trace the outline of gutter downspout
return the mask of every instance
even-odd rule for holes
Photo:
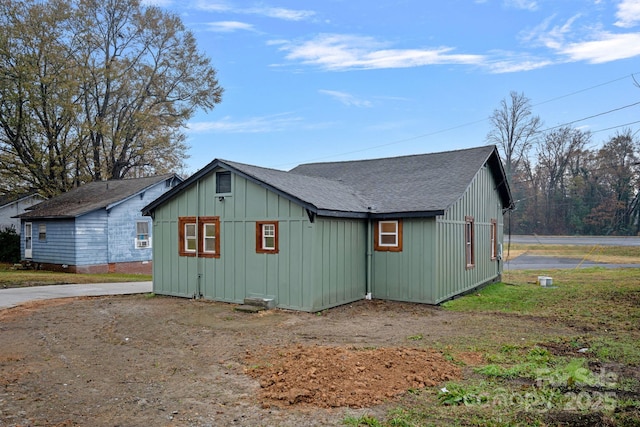
[[[372,220],[369,212],[367,219],[367,242],[366,265],[366,292],[365,299],[370,300],[372,299],[372,259],[373,255],[372,248],[373,247]],[[370,206],[368,209],[371,210]]]
[[[197,207],[196,214],[196,261],[197,283],[196,293],[194,296],[195,299],[199,299],[202,298],[201,287],[201,276],[200,267],[199,244],[201,237],[199,234],[199,227],[200,205],[200,190],[199,186],[200,180],[198,180],[196,184]]]

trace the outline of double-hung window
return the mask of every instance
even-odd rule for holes
[[[473,268],[475,265],[474,240],[474,218],[469,216],[465,217],[465,259],[467,268]]]
[[[376,251],[387,251],[398,252],[402,251],[402,220],[382,220],[375,223],[374,238],[374,247]]]
[[[180,217],[178,222],[179,240],[179,255],[184,256],[217,258],[220,257],[220,224],[219,217]]]
[[[278,241],[278,221],[256,221],[256,253],[270,253],[274,254],[279,252]]]
[[[41,241],[46,241],[46,224],[39,224],[38,235],[38,240]]]
[[[217,230],[216,223],[203,223],[203,253],[208,254],[215,254],[216,252],[217,234]]]

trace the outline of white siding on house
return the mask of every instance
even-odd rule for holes
[[[21,233],[20,220],[19,218],[11,218],[25,212],[25,209],[44,200],[45,199],[38,195],[32,195],[12,202],[0,207],[0,231],[13,226],[18,233]]]

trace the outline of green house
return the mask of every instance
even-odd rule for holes
[[[241,303],[248,297],[272,300],[276,307],[314,312],[366,298],[436,304],[499,278],[502,266],[503,214],[514,205],[499,155],[495,145],[438,153],[356,161],[304,164],[287,172],[217,159],[145,207],[142,212],[153,217],[153,290],[158,294]]]

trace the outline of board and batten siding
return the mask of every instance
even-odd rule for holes
[[[367,229],[366,222],[361,220],[341,219],[317,217],[315,223],[314,275],[313,280],[313,311],[316,311],[359,300],[366,296],[366,275]]]
[[[315,311],[363,298],[365,290],[364,250],[367,232],[362,224],[356,221],[331,221],[318,218],[312,224],[304,208],[283,197],[236,174],[232,174],[232,192],[221,200],[215,192],[215,172],[211,172],[156,208],[154,212],[153,272],[154,293],[190,297],[198,296],[219,301],[241,303],[247,297],[274,298],[278,307],[306,311]],[[220,258],[187,257],[178,255],[178,218],[187,216],[216,216],[220,218]],[[256,221],[278,221],[279,252],[275,254],[256,253]],[[324,249],[324,241],[335,246],[335,250]],[[359,250],[358,255],[345,252]]]
[[[497,221],[498,233],[497,240],[502,243],[503,223],[502,205],[498,193],[495,189],[497,185],[489,168],[485,166],[479,170],[472,182],[462,197],[449,208],[444,215],[437,217],[437,242],[434,303],[439,303],[495,279],[500,275],[501,261],[491,259],[491,247],[490,243],[491,219]],[[473,217],[474,223],[474,238],[475,266],[467,269],[465,254],[465,217]]]
[[[36,220],[30,221],[23,221],[21,227],[21,257],[25,259],[25,248],[24,223],[32,223],[32,249],[33,259],[40,263],[63,264],[74,265],[76,261],[75,237],[76,233],[74,219],[60,220]],[[39,237],[39,233],[40,225],[45,225],[46,236],[42,241]]]
[[[436,249],[435,244],[435,220],[431,218],[403,219],[403,248],[401,252],[373,251],[373,265],[372,298],[425,303],[434,303],[436,297],[433,292],[435,283],[435,267],[434,262]]]

